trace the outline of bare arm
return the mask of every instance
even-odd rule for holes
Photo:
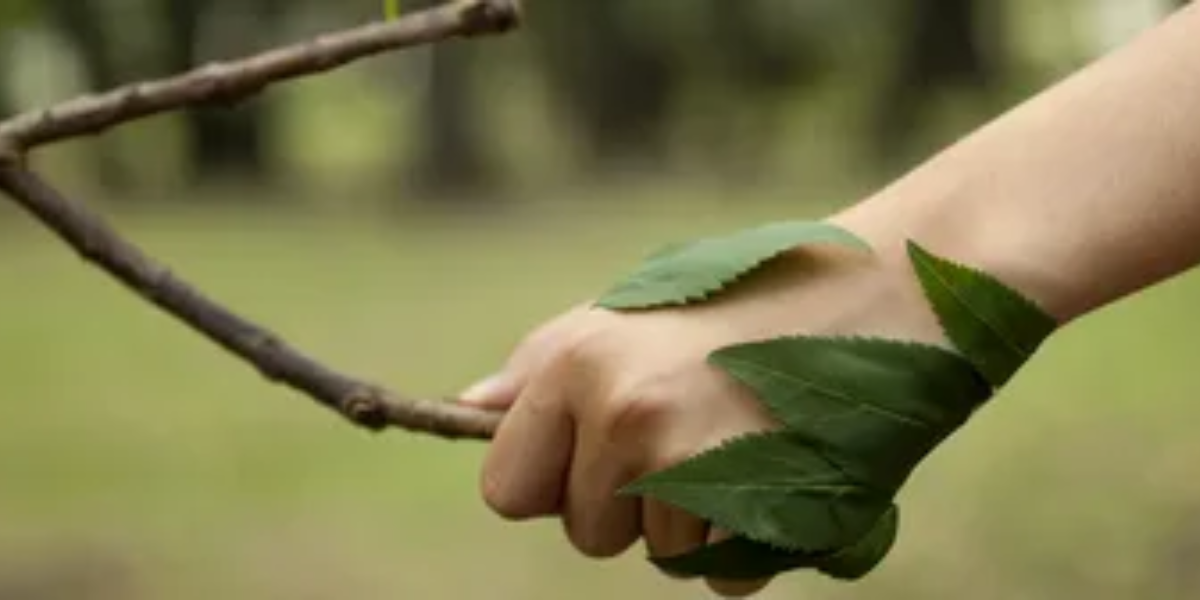
[[[987,270],[1033,297],[1065,323],[1179,273],[1200,262],[1200,6],[1191,5],[1124,47],[989,124],[874,196],[835,218],[870,239],[892,260],[902,260],[904,239],[913,238],[947,255]]]
[[[880,260],[814,249],[765,266],[759,278],[716,302],[680,309],[619,313],[583,307],[547,323],[518,347],[497,379],[465,395],[469,403],[508,410],[489,449],[481,477],[482,497],[499,515],[521,520],[557,514],[575,548],[590,556],[613,556],[642,538],[652,556],[681,554],[720,537],[717,527],[671,505],[616,494],[629,481],[738,436],[778,426],[751,391],[706,361],[713,350],[733,344],[797,333],[877,336],[934,343],[946,340],[908,264],[906,241],[912,239],[938,254],[981,268],[1026,293],[1066,323],[1200,262],[1200,6],[1184,10],[1138,40],[982,128],[899,181],[833,218],[874,245]],[[709,581],[724,596],[745,595],[767,583]]]

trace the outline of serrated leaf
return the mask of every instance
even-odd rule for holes
[[[887,557],[894,545],[898,535],[899,521],[899,508],[893,504],[884,514],[867,535],[854,544],[829,556],[818,559],[816,566],[819,571],[835,579],[848,580],[859,580],[875,569]]]
[[[875,338],[785,337],[721,348],[710,355],[709,360],[748,387],[789,431],[817,445],[842,468],[880,488],[895,490],[904,482],[920,460],[948,435],[963,424],[975,409],[989,399],[993,391],[969,363],[956,354],[934,346]]]
[[[935,255],[910,240],[908,247],[910,260],[926,295],[947,337],[997,389],[1007,383],[1058,326],[1057,321],[1033,302],[988,274]]]
[[[811,552],[780,549],[741,537],[735,537],[703,546],[687,553],[670,556],[652,556],[648,559],[661,570],[681,576],[699,576],[733,580],[754,580],[772,577],[793,570],[812,568],[837,579],[852,580],[862,578],[880,564],[893,547],[898,532],[898,507],[891,505],[867,534],[857,542],[844,549],[830,552]]]
[[[734,537],[703,546],[685,554],[648,558],[660,570],[682,576],[701,576],[732,580],[753,580],[771,577],[790,570],[815,567],[823,554],[809,552],[784,550],[740,537]]]
[[[706,299],[753,271],[768,261],[788,251],[807,244],[831,244],[869,250],[869,246],[851,233],[825,222],[788,221],[768,224],[729,235],[704,239],[689,243],[675,244],[653,254],[632,274],[611,288],[596,302],[597,306],[616,310],[642,309],[685,304]]]
[[[621,493],[649,496],[682,509],[737,534],[784,549],[817,551],[841,548],[863,536],[885,511],[891,500],[890,496],[856,483],[816,450],[784,432],[768,432],[733,438],[714,448],[666,469],[647,475],[627,486]]]
[[[647,261],[652,261],[656,259],[662,258],[678,252],[696,242],[684,242],[670,242],[665,244],[661,247],[649,254],[646,258]]]

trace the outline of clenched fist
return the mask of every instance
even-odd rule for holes
[[[709,353],[723,346],[791,334],[874,334],[941,343],[940,330],[903,262],[832,246],[806,246],[779,257],[715,299],[690,307],[619,313],[587,305],[576,307],[541,327],[520,344],[501,373],[463,394],[467,403],[509,410],[491,445],[482,474],[482,494],[489,507],[504,517],[518,520],[559,515],[570,541],[582,554],[599,558],[619,555],[641,538],[649,554],[659,556],[683,554],[723,535],[698,518],[653,500],[617,495],[618,490],[635,479],[677,463],[734,436],[778,426],[747,389],[706,361]],[[714,590],[727,596],[750,594],[766,582],[709,581]]]

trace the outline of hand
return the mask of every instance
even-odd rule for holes
[[[806,247],[773,261],[713,300],[685,308],[623,313],[581,305],[539,328],[517,347],[503,372],[464,394],[464,402],[509,410],[492,443],[482,472],[482,494],[487,504],[502,517],[519,520],[560,515],[571,543],[586,556],[601,558],[619,555],[641,538],[651,555],[679,555],[722,536],[696,517],[651,500],[617,496],[617,490],[642,475],[668,467],[733,436],[773,428],[775,423],[747,390],[705,361],[708,353],[720,347],[787,334],[870,334],[946,345],[939,328],[903,258],[859,253],[832,247]],[[727,597],[753,594],[768,582],[709,581],[710,588]]]
[[[719,347],[789,334],[863,334],[947,345],[904,257],[904,238],[913,239],[1000,279],[1043,307],[1063,325],[1200,264],[1200,180],[1193,175],[1200,149],[1200,109],[1178,90],[1200,90],[1200,7],[1185,10],[1127,46],[1002,116],[835,220],[876,248],[874,257],[810,248],[775,261],[715,300],[683,309],[618,314],[581,306],[545,325],[521,344],[493,384],[467,393],[465,400],[509,410],[490,448],[482,476],[483,498],[500,514],[513,520],[561,515],[572,544],[591,557],[619,555],[640,538],[655,555],[682,553],[719,535],[698,519],[664,506],[614,494],[624,484],[696,454],[729,437],[775,426],[749,394],[706,363],[706,355]],[[765,585],[709,581],[714,590],[728,596],[750,594]]]

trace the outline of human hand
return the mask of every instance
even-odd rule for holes
[[[651,556],[683,554],[725,535],[701,519],[650,498],[619,496],[618,490],[643,475],[669,467],[736,436],[779,426],[747,389],[705,360],[712,351],[728,345],[788,335],[870,335],[945,345],[944,336],[902,257],[863,253],[834,246],[806,246],[778,257],[717,297],[693,306],[638,312],[616,312],[588,305],[578,306],[537,329],[516,348],[501,374],[463,395],[463,402],[509,410],[491,445],[482,473],[482,494],[487,504],[502,517],[516,520],[560,516],[570,542],[585,555],[602,559],[623,553],[641,538]],[[708,580],[711,589],[727,597],[753,594],[768,582]]]
[[[482,469],[483,498],[502,515],[516,519],[561,515],[572,543],[591,556],[614,556],[641,538],[655,555],[695,547],[716,535],[705,522],[652,502],[615,493],[626,483],[684,460],[735,435],[779,427],[745,391],[708,363],[709,353],[726,345],[790,334],[867,335],[955,347],[997,389],[1055,326],[1064,325],[1192,268],[1200,256],[1197,179],[1194,175],[1200,112],[1175,90],[1198,83],[1182,77],[1200,57],[1200,10],[1186,10],[1125,48],[999,118],[835,220],[864,239],[876,250],[871,257],[809,247],[780,258],[718,298],[682,308],[620,313],[582,306],[544,326],[520,345],[494,387],[468,392],[466,400],[509,410]],[[984,302],[976,323],[964,325],[949,345],[922,296],[905,256],[905,242],[914,239],[993,276],[1039,304],[1045,314],[1016,302],[995,302],[994,290],[983,290]],[[763,581],[735,590],[716,580],[711,585],[728,596],[760,589]],[[981,317],[1012,317],[1007,331]],[[886,440],[873,450],[893,448]]]

